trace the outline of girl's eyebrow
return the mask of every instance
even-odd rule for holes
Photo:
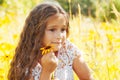
[[[58,25],[48,25],[47,28],[57,28]],[[67,28],[67,26],[65,25],[60,26],[63,28]]]
[[[57,26],[55,25],[51,24],[53,25],[48,25],[47,28],[53,28]]]

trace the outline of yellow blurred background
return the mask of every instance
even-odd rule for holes
[[[75,15],[71,13],[71,6],[73,6],[69,4],[69,8],[68,12],[70,13],[70,33],[69,40],[79,47],[80,49],[84,54],[83,54],[86,61],[90,67],[94,78],[96,79],[94,80],[120,80],[120,64],[119,66],[120,58],[120,13],[117,9],[113,3],[112,6],[112,12],[114,12],[116,18],[114,19],[108,20],[110,19],[106,17],[108,16],[104,16],[104,20],[102,22],[98,16],[101,14],[99,10],[100,10],[100,6],[98,4],[99,8],[96,11],[96,17],[94,17],[90,15],[86,16],[82,14],[82,9],[79,4],[78,7],[78,13]],[[25,19],[30,11],[34,6],[42,1],[43,0],[0,0],[0,80],[7,80],[7,76],[10,65],[10,63],[14,55],[14,51],[17,45],[19,38],[19,36],[23,27]],[[70,3],[71,0],[65,0],[69,3]],[[120,1],[118,0],[109,0],[112,1]],[[75,75],[75,80],[78,80],[76,76]],[[96,0],[96,2],[98,1],[100,0]],[[68,5],[67,4],[63,4],[66,5]],[[95,0],[90,0],[93,1]],[[76,0],[72,0],[74,1]]]

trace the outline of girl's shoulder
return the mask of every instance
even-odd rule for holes
[[[67,39],[63,45],[63,47],[59,50],[59,54],[62,55],[68,54],[68,56],[71,56],[73,58],[77,56],[82,56],[82,53],[78,47],[74,44],[68,40]]]
[[[74,53],[75,56],[80,55],[82,55],[82,51],[74,44],[68,40],[66,40],[66,47],[68,52],[70,52]]]

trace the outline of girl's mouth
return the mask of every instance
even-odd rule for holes
[[[51,42],[54,44],[61,44],[61,42]]]

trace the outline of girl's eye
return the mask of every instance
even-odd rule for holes
[[[56,30],[54,29],[48,29],[53,32]]]
[[[63,32],[67,30],[64,28],[60,30]]]

